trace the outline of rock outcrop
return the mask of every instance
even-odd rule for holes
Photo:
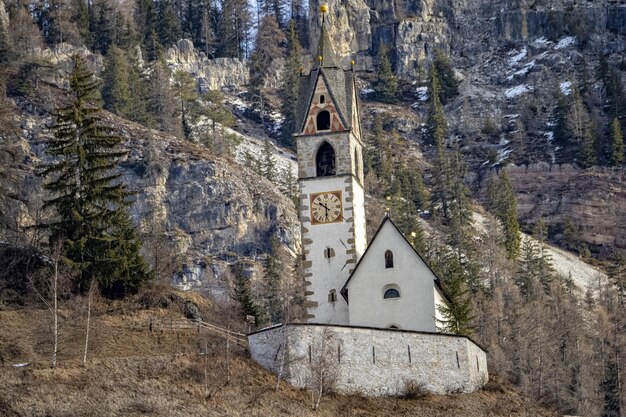
[[[201,146],[154,131],[106,113],[106,117],[120,127],[120,133],[125,139],[124,147],[129,150],[129,155],[122,165],[124,181],[137,193],[131,213],[140,231],[148,230],[152,222],[160,222],[166,231],[167,238],[176,248],[176,258],[183,271],[173,278],[176,285],[184,289],[196,289],[224,292],[223,274],[231,264],[244,260],[248,261],[251,276],[261,269],[261,263],[269,249],[269,237],[275,234],[293,254],[298,250],[300,230],[296,212],[292,202],[277,191],[276,186],[234,161],[216,156]],[[40,178],[35,175],[36,168],[45,157],[43,141],[49,133],[44,126],[51,120],[41,108],[33,114],[34,106],[22,102],[21,121],[22,134],[10,155],[14,160],[1,160],[16,166],[17,183],[10,187],[11,206],[15,207],[15,218],[21,228],[33,225],[37,220],[41,210],[43,195]]]
[[[520,220],[524,223],[532,225],[541,218],[552,226],[556,239],[564,239],[564,225],[569,223],[578,239],[608,249],[614,247],[626,253],[626,188],[626,168],[598,168],[583,170],[571,165],[556,166],[543,163],[526,166],[507,166],[506,170],[518,197],[518,208]]]
[[[234,58],[220,58],[210,59],[202,52],[196,50],[190,40],[184,39],[179,41],[176,45],[166,51],[164,55],[164,59],[171,71],[182,70],[187,72],[197,79],[200,91],[215,90],[225,87],[233,87],[237,88],[247,84],[249,80],[249,72],[247,67],[241,60]]]

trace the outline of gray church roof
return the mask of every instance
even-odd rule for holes
[[[301,75],[299,89],[299,99],[297,107],[297,117],[296,124],[298,133],[304,129],[304,125],[312,100],[317,80],[321,76],[326,83],[332,100],[336,107],[340,118],[346,129],[352,129],[352,114],[355,83],[353,68],[345,70],[338,64],[339,60],[334,51],[323,20],[317,51],[311,71],[308,75]]]

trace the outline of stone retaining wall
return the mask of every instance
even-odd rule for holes
[[[316,371],[323,367],[328,378],[334,380],[334,389],[341,393],[375,396],[400,395],[408,381],[414,381],[433,394],[467,393],[480,389],[488,380],[486,352],[468,338],[434,333],[426,333],[386,329],[376,329],[360,327],[305,324],[294,324],[266,329],[249,335],[249,347],[252,358],[265,368],[274,372],[279,369],[284,358],[284,376],[289,383],[299,388],[307,387]],[[287,344],[286,352],[281,351]]]

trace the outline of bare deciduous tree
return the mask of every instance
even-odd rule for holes
[[[309,348],[309,361],[310,369],[308,385],[311,390],[312,410],[318,410],[323,394],[332,391],[335,387],[338,375],[338,360],[337,356],[338,352],[338,342],[330,327],[324,327],[320,335]]]
[[[51,250],[48,261],[49,265],[37,275],[29,277],[33,289],[38,297],[50,312],[52,321],[51,329],[53,340],[53,344],[51,356],[51,368],[57,367],[57,359],[59,351],[59,335],[60,331],[59,310],[59,299],[61,295],[67,291],[71,275],[69,270],[62,260],[62,247],[63,243],[60,240]]]

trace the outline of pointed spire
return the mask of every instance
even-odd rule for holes
[[[322,22],[319,41],[318,40],[317,55],[316,53],[313,69],[316,69],[320,67],[327,68],[333,67],[335,68],[339,68],[337,56],[335,55],[326,27],[326,15],[328,11],[328,7],[325,3],[320,6],[320,10],[322,17]]]

